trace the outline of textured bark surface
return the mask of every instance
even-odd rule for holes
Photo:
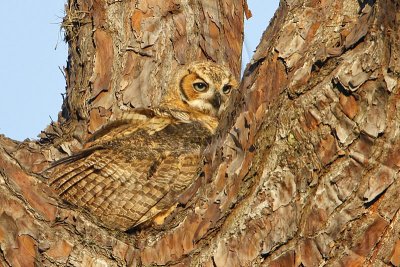
[[[70,56],[67,69],[67,94],[62,116],[65,119],[79,120],[78,124],[71,126],[82,139],[89,133],[96,131],[110,119],[117,117],[120,112],[135,107],[157,106],[163,93],[164,89],[177,66],[197,60],[209,59],[230,66],[236,75],[239,76],[241,47],[243,30],[243,1],[194,1],[182,0],[154,1],[150,0],[130,1],[104,1],[70,0],[67,13],[63,25],[67,32],[67,36],[70,46],[69,52]]]
[[[0,207],[0,263],[7,266],[59,265],[84,266],[302,266],[400,266],[400,182],[398,178],[400,166],[400,110],[398,106],[400,66],[400,4],[393,0],[360,1],[306,0],[282,2],[245,72],[240,91],[216,138],[205,154],[204,174],[181,199],[182,204],[162,226],[128,233],[112,232],[96,226],[94,218],[61,203],[36,173],[61,154],[79,148],[80,141],[123,110],[140,106],[157,105],[167,80],[176,65],[201,58],[209,58],[226,63],[239,75],[243,12],[246,4],[241,1],[174,1],[148,1],[130,2],[70,1],[65,21],[70,45],[70,57],[67,72],[67,96],[58,124],[49,127],[43,135],[42,144],[28,143],[18,144],[5,138],[0,139]]]

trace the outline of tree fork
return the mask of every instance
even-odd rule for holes
[[[226,63],[239,75],[243,15],[246,4],[241,1],[187,1],[165,1],[161,4],[154,1],[131,2],[69,1],[65,22],[71,51],[67,69],[67,95],[58,124],[46,129],[47,144],[43,145],[32,142],[17,143],[5,138],[0,139],[0,199],[5,205],[0,208],[0,263],[18,266],[67,264],[79,266],[115,265],[220,266],[315,266],[323,265],[354,266],[400,265],[399,178],[399,120],[398,101],[400,4],[393,0],[359,1],[310,0],[282,1],[252,60],[246,69],[239,94],[213,143],[206,152],[204,173],[181,200],[183,204],[163,226],[125,233],[114,232],[98,227],[88,215],[62,204],[37,173],[63,152],[79,149],[81,141],[120,112],[134,107],[156,105],[161,97],[163,85],[176,65],[202,58]]]

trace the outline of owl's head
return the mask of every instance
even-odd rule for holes
[[[172,81],[171,81],[169,90],[160,105],[166,104],[171,105],[175,104],[178,108],[186,107],[185,109],[202,113],[214,117],[218,117],[226,107],[232,91],[237,89],[238,84],[235,78],[227,67],[208,61],[204,61],[202,62],[194,62],[179,69]]]

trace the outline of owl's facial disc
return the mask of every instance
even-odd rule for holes
[[[238,86],[230,71],[218,65],[208,62],[203,63],[199,63],[196,65],[191,66],[183,72],[179,79],[179,84],[178,82],[180,99],[183,103],[192,109],[211,116],[218,117],[226,108],[227,103],[230,97],[231,91]]]

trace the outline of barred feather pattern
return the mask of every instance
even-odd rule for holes
[[[111,127],[96,140],[92,141],[90,147],[73,156],[55,164],[50,180],[50,184],[64,200],[88,211],[99,218],[101,223],[107,227],[114,229],[127,230],[147,221],[161,212],[167,209],[175,202],[180,193],[189,186],[198,173],[201,153],[211,136],[211,132],[199,122],[184,123],[170,117],[154,117],[141,120],[133,120],[117,123],[118,127]]]
[[[177,202],[178,197],[192,182],[196,178],[203,149],[218,127],[219,118],[227,106],[232,91],[237,88],[237,82],[229,69],[224,66],[208,61],[195,62],[177,69],[158,108],[147,109],[143,108],[123,113],[120,117],[97,132],[90,138],[81,152],[53,163],[49,182],[62,199],[95,215],[104,226],[115,229],[126,230],[147,222],[162,222],[161,218],[168,215]]]

